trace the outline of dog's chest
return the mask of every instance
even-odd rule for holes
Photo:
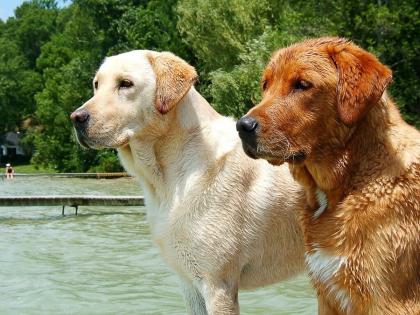
[[[346,315],[350,309],[350,301],[349,294],[340,284],[340,276],[347,264],[347,257],[335,254],[334,250],[329,249],[324,246],[326,244],[331,244],[334,233],[337,232],[336,227],[331,225],[332,222],[335,226],[336,221],[331,219],[332,213],[328,210],[329,202],[326,193],[318,187],[314,192],[316,204],[316,208],[306,213],[306,229],[307,237],[306,241],[309,248],[305,254],[305,260],[310,276],[317,287],[322,287],[327,294],[328,300],[335,301],[338,308]]]
[[[167,211],[157,208],[148,210],[148,220],[150,227],[152,240],[159,248],[162,256],[167,264],[175,271],[179,274],[189,278],[198,274],[195,258],[191,249],[191,237],[187,222],[175,221],[169,216]]]
[[[315,194],[318,205],[316,206],[318,206],[316,210],[313,215],[313,220],[315,220],[319,218],[324,212],[327,209],[328,205],[328,200],[326,194],[321,189],[317,188]]]
[[[338,281],[339,274],[346,267],[347,259],[345,256],[340,256],[332,255],[320,248],[318,244],[312,244],[312,250],[305,254],[305,259],[310,275],[315,283],[324,287],[330,298],[336,301],[341,311],[345,313],[349,312],[351,305],[349,295],[347,291],[339,286]]]

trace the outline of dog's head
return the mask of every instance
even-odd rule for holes
[[[237,126],[246,153],[253,158],[265,158],[273,164],[280,164],[284,161],[298,163],[303,161],[316,150],[321,150],[325,144],[344,140],[351,128],[361,122],[369,110],[378,102],[391,79],[391,71],[371,54],[347,40],[339,38],[318,38],[299,43],[278,51],[274,54],[263,74],[262,82],[263,100],[238,121]]]
[[[70,115],[76,131],[78,140],[83,146],[94,148],[117,148],[126,145],[132,137],[146,133],[150,134],[157,133],[164,122],[170,120],[169,113],[191,88],[197,77],[195,69],[183,60],[168,52],[141,51],[137,50],[106,58],[97,72],[93,81],[94,96]]]

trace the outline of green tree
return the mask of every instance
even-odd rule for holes
[[[99,152],[94,150],[81,149],[75,140],[68,115],[92,96],[91,81],[97,68],[105,56],[133,49],[171,50],[181,55],[188,56],[188,51],[181,41],[176,29],[176,17],[172,5],[175,1],[164,2],[160,1],[153,1],[75,0],[68,8],[61,10],[57,20],[57,31],[50,41],[41,48],[42,53],[37,60],[37,67],[43,74],[45,88],[36,96],[37,104],[36,117],[39,126],[32,129],[30,136],[33,140],[37,149],[33,161],[64,171],[110,170],[120,169],[115,153],[111,150]]]
[[[110,49],[109,53],[112,54],[135,49],[147,49],[161,51],[170,51],[186,59],[191,61],[193,58],[191,51],[183,41],[176,27],[177,21],[177,14],[174,9],[178,0],[170,0],[166,1],[152,0],[147,3],[147,5],[135,7],[126,11],[116,23],[118,38],[118,43]]]
[[[328,0],[324,1],[306,0],[287,1],[283,0],[249,1],[236,1],[216,0],[212,1],[196,0],[181,0],[177,9],[180,15],[178,26],[185,40],[192,48],[197,57],[200,76],[204,78],[204,85],[200,88],[220,112],[239,117],[259,100],[259,82],[262,71],[272,52],[293,42],[310,37],[330,35],[342,36],[353,40],[358,44],[376,54],[383,62],[391,67],[394,73],[394,81],[390,89],[408,122],[420,127],[420,53],[420,39],[418,35],[420,21],[418,1],[412,0],[397,1],[393,0],[373,1]]]
[[[24,3],[20,7],[16,9],[16,16],[8,19],[5,23],[1,21],[0,28],[0,111],[7,118],[0,120],[0,132],[11,130],[18,128],[22,120],[31,115],[34,111],[36,106],[34,96],[37,92],[41,90],[43,85],[41,75],[35,67],[36,60],[40,53],[40,48],[44,43],[48,41],[54,29],[55,19],[57,12],[54,1],[42,1],[38,0]]]
[[[30,135],[34,140],[36,150],[33,161],[39,164],[54,168],[60,171],[86,171],[97,162],[97,152],[83,149],[76,143],[71,122],[69,118],[70,113],[91,97],[91,82],[94,72],[102,57],[102,45],[104,41],[104,30],[99,29],[92,16],[79,5],[75,4],[63,10],[57,20],[59,31],[52,37],[51,41],[44,45],[41,50],[41,54],[37,61],[38,68],[42,71],[45,84],[44,89],[36,95],[37,107],[36,114],[37,126],[33,128]]]
[[[293,42],[309,37],[335,35],[347,37],[374,53],[394,71],[394,81],[390,88],[407,121],[420,127],[420,39],[417,34],[420,27],[420,9],[416,0],[368,0],[364,1],[336,0],[317,1],[313,0],[232,0],[76,0],[60,9],[54,0],[31,0],[23,3],[7,21],[0,21],[0,113],[5,119],[0,120],[0,132],[19,128],[23,121],[32,121],[25,140],[28,146],[34,146],[36,150],[33,161],[63,171],[109,170],[118,169],[117,158],[112,150],[98,151],[82,149],[75,140],[69,114],[92,96],[91,81],[103,57],[134,49],[169,50],[185,59],[196,67],[200,75],[199,89],[221,113],[239,117],[260,100],[260,76],[272,52]]]
[[[310,36],[319,36],[334,33],[333,23],[321,15],[313,12],[314,7],[310,5],[305,1],[298,1],[292,5],[287,1],[235,1],[228,4],[224,0],[216,1],[184,0],[179,3],[178,10],[181,16],[178,26],[184,35],[185,41],[195,47],[194,52],[198,55],[200,75],[209,80],[209,84],[201,89],[212,102],[216,109],[224,114],[239,117],[259,101],[260,95],[260,80],[261,74],[272,52],[278,48]],[[206,25],[197,27],[196,20]]]
[[[228,0],[209,1],[203,0],[185,0],[178,3],[177,11],[181,17],[178,23],[178,27],[182,34],[185,42],[192,48],[198,60],[201,60],[201,67],[207,71],[209,71],[221,68],[226,69],[230,69],[239,62],[239,54],[245,52],[246,48],[246,43],[264,32],[265,27],[268,25],[268,18],[270,14],[270,8],[266,0],[236,0],[232,1]]]
[[[341,18],[337,22],[340,28],[338,33],[353,40],[358,44],[374,53],[393,70],[393,82],[390,87],[391,94],[395,98],[407,121],[420,129],[420,40],[419,36],[420,24],[420,8],[417,1],[411,0],[397,1],[393,0],[385,1],[368,1],[358,2],[346,0],[342,3]]]

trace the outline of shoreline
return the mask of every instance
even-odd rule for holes
[[[52,177],[75,178],[89,178],[106,179],[126,177],[132,177],[125,172],[104,172],[102,173],[14,173],[14,177]],[[3,178],[5,179],[5,174],[2,174]]]

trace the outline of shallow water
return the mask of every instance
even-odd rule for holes
[[[176,277],[167,267],[160,257],[157,249],[151,242],[148,227],[141,207],[79,207],[79,215],[75,217],[73,208],[66,207],[66,217],[61,217],[61,207],[0,207],[0,314],[158,314],[185,314],[184,304]],[[142,195],[135,181],[129,178],[115,179],[81,179],[34,177],[17,177],[12,181],[0,180],[0,195],[61,195],[65,194],[108,195]],[[241,314],[316,314],[316,300],[306,275],[292,280],[253,291],[240,291]]]

